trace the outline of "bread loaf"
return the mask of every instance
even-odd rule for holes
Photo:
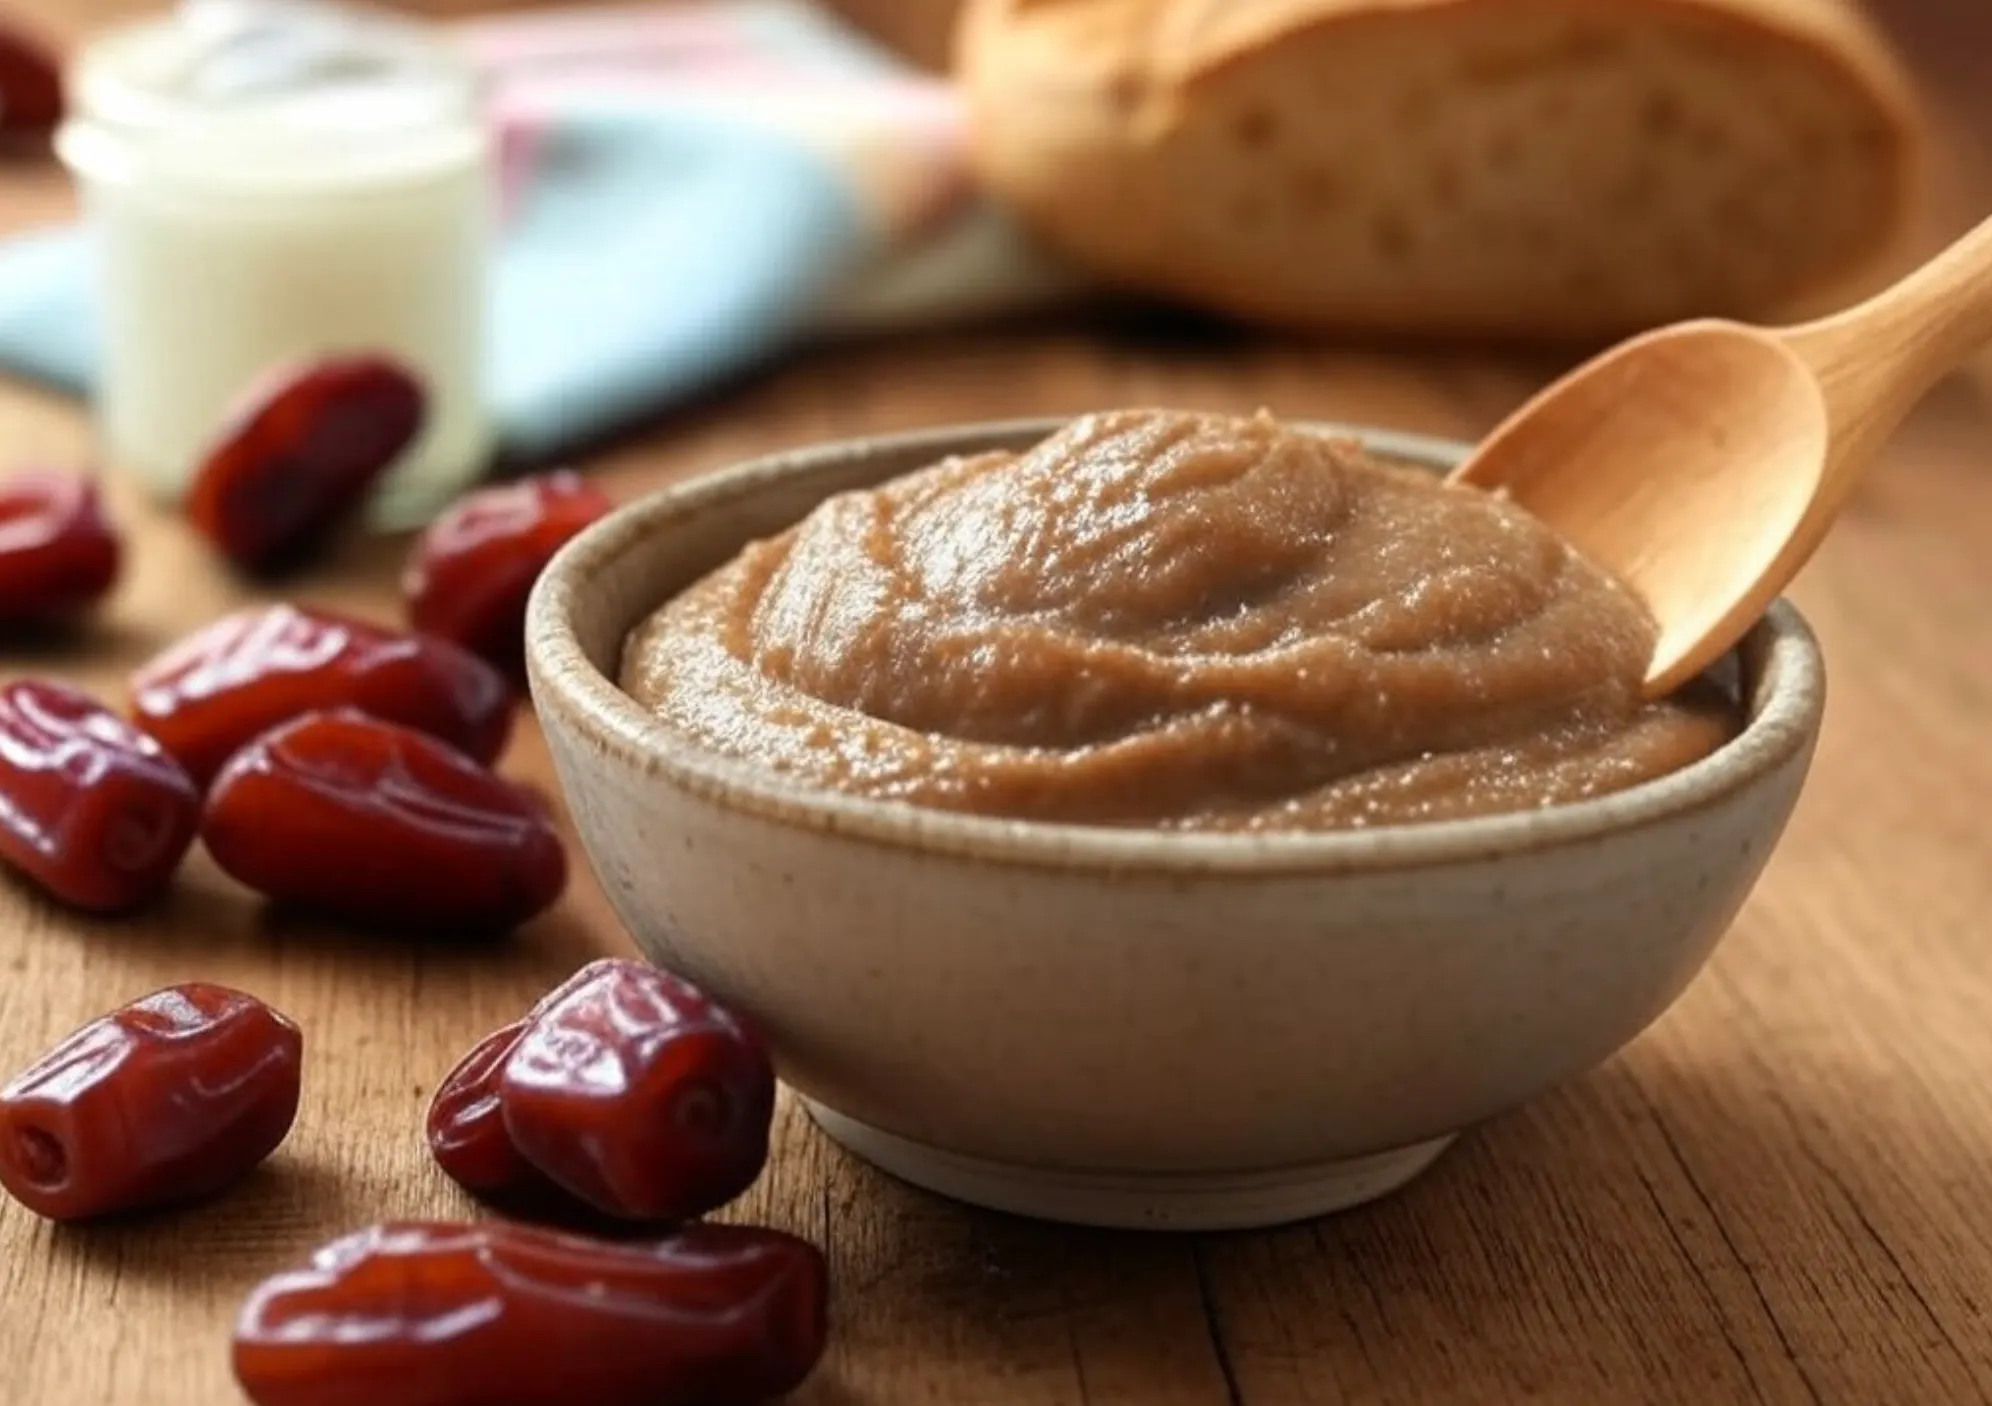
[[[1918,118],[1908,85],[1878,34],[1841,0],[971,0],[957,35],[956,67],[971,108],[976,162],[986,183],[1049,243],[1110,280],[1257,322],[1295,327],[1528,339],[1596,339],[1691,315],[1774,316],[1873,271],[1902,234],[1921,162]]]

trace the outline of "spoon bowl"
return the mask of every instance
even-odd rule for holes
[[[1500,492],[1528,509],[1633,589],[1654,615],[1659,630],[1645,685],[1648,696],[1664,696],[1731,649],[1810,558],[1883,441],[1929,388],[1992,335],[1992,220],[1884,293],[1832,318],[1789,329],[1766,329],[1723,320],[1700,320],[1648,332],[1604,353],[1540,393],[1489,436],[1450,481]]]
[[[1455,480],[1498,488],[1556,527],[1591,559],[1609,567],[1644,600],[1660,625],[1652,692],[1668,692],[1705,666],[1700,641],[1738,638],[1760,613],[1759,584],[1771,578],[1816,499],[1830,435],[1827,412],[1813,371],[1778,337],[1740,324],[1709,321],[1666,328],[1626,343],[1546,392],[1547,413],[1528,406],[1487,440]]]

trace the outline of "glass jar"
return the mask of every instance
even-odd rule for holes
[[[323,354],[373,352],[394,355],[423,377],[431,395],[426,430],[376,491],[369,514],[382,527],[420,523],[485,470],[494,440],[484,377],[486,282],[493,202],[492,155],[473,74],[454,49],[420,25],[379,14],[298,0],[188,0],[174,14],[113,33],[87,49],[71,76],[72,117],[57,138],[60,154],[77,179],[91,240],[101,357],[95,409],[107,457],[169,502],[184,493],[204,448],[232,404],[269,369]]]

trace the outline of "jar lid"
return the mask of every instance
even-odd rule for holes
[[[87,48],[70,79],[75,115],[58,138],[66,162],[86,174],[114,179],[141,166],[202,185],[240,190],[297,192],[422,179],[477,157],[483,148],[477,79],[464,56],[425,25],[385,14],[313,0],[184,0],[171,15],[112,32]]]

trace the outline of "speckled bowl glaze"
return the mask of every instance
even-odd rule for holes
[[[772,1036],[783,1076],[832,1138],[890,1173],[961,1200],[1042,1218],[1123,1227],[1230,1229],[1302,1219],[1388,1194],[1426,1169],[1458,1133],[1592,1068],[1639,1035],[1695,977],[1758,877],[1801,791],[1823,707],[1823,661],[1804,621],[1780,603],[1734,657],[1750,724],[1735,743],[1687,770],[1609,798],[1534,813],[1363,832],[1254,837],[1111,830],[968,817],[822,793],[690,747],[615,686],[621,642],[640,618],[747,543],[791,524],[829,494],[878,482],[954,453],[1030,444],[1056,425],[1032,421],[951,429],[784,453],[651,496],[602,520],[563,550],[535,590],[526,631],[533,694],[583,845],[642,951],[755,1016]],[[1377,452],[1443,469],[1463,445],[1322,425],[1362,436]]]

